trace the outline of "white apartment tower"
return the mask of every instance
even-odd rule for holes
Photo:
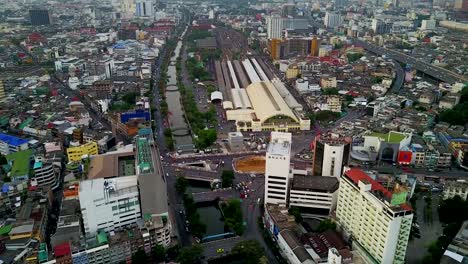
[[[290,157],[292,137],[291,133],[277,132],[271,132],[271,139],[267,149],[266,158],[265,181],[265,203],[286,205],[287,201],[289,186],[289,181],[291,176],[290,167]]]
[[[267,35],[268,39],[280,39],[282,38],[283,24],[283,18],[278,15],[272,15],[268,17],[267,17],[266,21],[267,25]]]
[[[139,198],[139,193],[137,176],[124,176],[126,177],[110,178],[108,179],[100,178],[81,182],[79,192],[79,199],[85,232],[87,237],[93,236],[99,231],[112,232],[110,231],[119,230],[127,226],[136,225],[137,220],[141,218],[141,214]]]
[[[136,16],[141,17],[150,17],[150,18],[154,17],[155,10],[153,1],[151,0],[136,0]]]
[[[368,263],[394,264],[405,263],[405,257],[407,245],[413,217],[412,208],[406,203],[407,189],[397,184],[392,191],[388,190],[361,170],[356,168],[347,168],[341,177],[336,214],[338,225],[346,236],[352,239],[353,247],[362,253]]]
[[[328,28],[333,28],[341,26],[341,25],[343,22],[343,17],[339,14],[331,12],[326,12],[326,14],[324,20],[324,25]]]

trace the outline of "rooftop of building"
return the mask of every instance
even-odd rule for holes
[[[358,168],[349,168],[344,172],[344,176],[351,180],[357,187],[360,181],[361,182],[372,185],[370,191],[374,197],[384,202],[385,204],[393,209],[400,211],[400,210],[405,211],[413,211],[410,205],[406,203],[406,199],[396,204],[393,199],[395,194],[397,194],[401,192],[405,192],[407,190],[403,186],[398,188],[394,189],[394,193],[393,193],[387,189],[381,184],[372,178],[365,172]]]
[[[271,134],[271,139],[268,146],[268,154],[275,155],[285,156],[290,154],[291,146],[291,141],[292,137],[291,133],[273,132]]]
[[[31,158],[33,154],[33,150],[29,149],[28,150],[20,151],[7,155],[6,157],[7,161],[12,163],[10,174],[11,172],[10,177],[14,177],[21,176],[28,174],[30,169],[31,162]]]
[[[387,133],[372,132],[369,136],[377,137],[381,139],[386,142],[391,143],[399,143],[405,139],[408,135],[406,135],[406,134],[394,131],[391,131]]]
[[[24,144],[29,142],[29,140],[24,139],[10,135],[6,134],[0,133],[0,141],[6,142],[8,144],[17,147]]]
[[[88,179],[104,178],[120,176],[128,176],[136,174],[135,170],[135,166],[133,146],[132,148],[127,148],[120,151],[109,152],[101,155],[93,156],[90,163],[88,174]]]
[[[331,230],[326,231],[321,233],[307,233],[302,236],[302,241],[306,244],[310,245],[314,250],[320,257],[327,257],[329,248],[334,248],[340,251],[341,250],[348,249],[348,256],[353,257],[349,251],[349,247],[345,243],[339,234],[335,231]]]
[[[328,192],[333,193],[338,189],[339,185],[338,179],[334,177],[320,176],[298,175],[294,175],[293,179],[292,188],[294,190],[305,190],[309,191]]]

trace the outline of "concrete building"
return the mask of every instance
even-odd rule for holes
[[[340,14],[331,12],[326,12],[324,20],[324,23],[325,27],[329,28],[333,28],[338,27],[342,25],[344,19],[343,18]]]
[[[277,15],[272,15],[268,17],[267,17],[266,21],[267,27],[267,35],[268,39],[280,39],[282,38],[283,24],[283,18]]]
[[[464,180],[459,180],[454,182],[450,181],[447,181],[444,186],[443,195],[443,199],[449,199],[454,197],[458,195],[459,196],[464,200],[468,200],[468,183]]]
[[[85,234],[89,237],[96,235],[98,231],[110,232],[116,230],[120,230],[128,226],[136,225],[137,220],[141,218],[141,214],[138,185],[137,176],[128,176],[106,179],[102,178],[80,182],[79,197]]]
[[[29,148],[28,144],[28,140],[20,138],[6,134],[0,133],[0,153],[3,155],[7,155],[23,150],[25,150]]]
[[[151,0],[136,0],[136,16],[138,17],[142,17],[153,18],[155,13],[154,2]]]
[[[328,215],[335,209],[338,196],[338,187],[339,183],[337,178],[321,176],[299,175],[294,175],[293,178],[289,198],[289,207],[298,207],[302,208],[302,212],[315,215]]]
[[[335,96],[327,96],[327,100],[328,110],[339,113],[341,113],[341,109],[342,105],[340,96],[339,96],[333,95]]]
[[[339,135],[330,134],[326,135],[320,135],[316,136],[313,144],[314,146],[314,154],[312,167],[313,171],[313,175],[320,176],[332,176],[338,179],[342,174],[343,170],[343,166],[348,164],[351,146],[351,139],[340,137]]]
[[[71,162],[81,161],[82,157],[87,155],[89,156],[98,154],[98,146],[96,142],[92,141],[85,144],[79,146],[67,148],[67,153],[68,161]]]
[[[4,80],[0,80],[0,102],[4,101],[6,97],[5,91],[5,87],[3,81]]]
[[[271,140],[268,146],[266,157],[265,180],[265,203],[278,204],[286,205],[287,203],[288,193],[291,175],[290,168],[291,143],[292,137],[291,133],[271,132]]]
[[[468,260],[468,221],[464,221],[461,227],[456,235],[452,241],[448,246],[441,259],[440,263],[444,264],[449,263],[466,263]]]
[[[244,149],[244,138],[242,133],[240,132],[229,132],[228,135],[228,140],[229,146],[231,151],[240,151]]]
[[[374,180],[363,171],[356,168],[346,169],[341,178],[336,215],[339,227],[347,237],[352,238],[353,247],[364,254],[367,263],[380,263],[384,264],[397,263],[405,263],[405,257],[413,215],[412,208],[406,203],[406,199],[408,191],[405,187],[398,185],[391,191],[384,188],[381,184]]]
[[[421,25],[421,30],[434,30],[436,27],[436,20],[422,20]]]
[[[54,188],[58,187],[59,181],[58,176],[59,174],[55,169],[52,163],[40,161],[41,160],[36,160],[33,167],[34,172],[34,176],[31,179],[31,186],[49,186],[54,189]]]
[[[325,77],[321,77],[320,81],[320,85],[322,89],[332,88],[336,88],[337,86],[337,81],[336,77],[324,76]]]
[[[45,9],[31,9],[33,10],[29,10],[30,19],[31,23],[33,26],[50,25],[51,23],[51,17],[49,11]]]

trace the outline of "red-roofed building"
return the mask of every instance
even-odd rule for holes
[[[353,247],[360,251],[362,256],[367,256],[370,262],[386,264],[397,263],[405,263],[405,255],[413,218],[412,208],[406,202],[408,189],[401,184],[395,184],[392,190],[388,190],[380,183],[375,180],[365,172],[357,168],[346,168],[341,178],[336,212],[336,219],[338,224],[346,237],[352,237],[353,242]]]
[[[56,246],[54,248],[53,247],[54,255],[56,258],[61,257],[68,255],[71,255],[71,248],[70,243],[66,242],[67,243],[60,244]]]

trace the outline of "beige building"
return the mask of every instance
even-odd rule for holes
[[[6,96],[5,92],[5,88],[2,80],[0,80],[0,102],[5,100]]]
[[[337,86],[337,82],[336,77],[332,77],[326,76],[320,79],[320,85],[322,89],[331,88],[336,88]]]
[[[455,197],[456,195],[460,196],[463,200],[467,200],[468,196],[468,184],[467,182],[463,180],[458,180],[460,181],[452,182],[448,182],[444,185],[443,198],[444,199],[449,199]]]
[[[330,111],[337,112],[341,112],[341,99],[339,96],[333,95],[335,96],[328,96],[327,99],[328,108]]]
[[[405,263],[405,257],[413,216],[412,208],[406,202],[408,191],[405,187],[397,185],[392,191],[388,190],[361,170],[356,168],[346,169],[341,178],[340,183],[336,216],[339,228],[342,230],[345,236],[352,238],[353,247],[365,257],[365,263],[373,263],[390,264]]]

